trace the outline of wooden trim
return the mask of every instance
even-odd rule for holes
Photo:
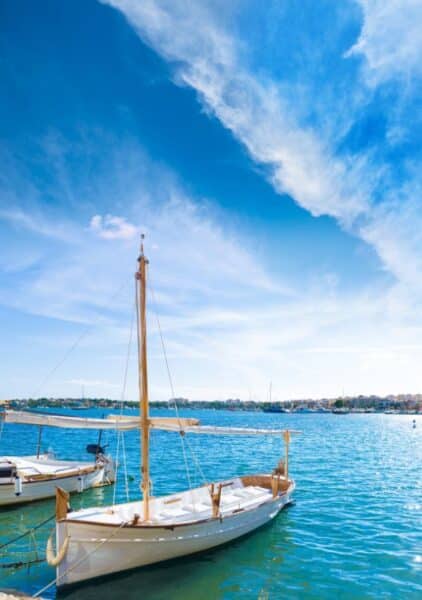
[[[56,487],[56,520],[58,521],[62,519],[65,519],[68,513],[69,503],[69,493],[60,487]]]
[[[254,475],[252,476],[245,476],[239,477],[244,485],[245,486],[255,486],[262,487],[273,491],[273,475]],[[282,492],[287,491],[291,484],[290,480],[284,478],[280,478],[278,482],[278,491]]]
[[[54,480],[59,478],[54,474],[36,474],[28,476],[22,475],[23,483],[28,482],[45,481],[43,480],[49,481]],[[99,469],[95,464],[91,467],[85,467],[82,469],[72,471],[63,477],[76,477],[82,475],[87,475],[94,472]]]
[[[48,475],[44,476],[37,476],[38,480],[33,478],[34,476],[29,480],[23,478],[22,484],[24,485],[43,482],[44,481],[58,481],[72,477],[76,477],[80,475],[90,474],[98,470],[103,467],[94,467],[91,471],[83,472],[75,472],[65,475],[58,477]],[[4,486],[8,485],[13,487],[15,482],[10,482],[8,483],[0,483],[0,486]]]

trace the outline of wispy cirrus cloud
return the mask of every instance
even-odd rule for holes
[[[392,79],[398,79],[405,84],[409,82],[412,76],[422,76],[422,37],[420,33],[422,21],[422,3],[418,0],[390,0],[386,2],[379,0],[356,0],[362,8],[363,14],[363,26],[358,40],[348,52],[348,56],[357,55],[363,56],[366,62],[366,74],[368,82],[373,86]]]
[[[217,116],[247,148],[252,158],[271,167],[270,176],[278,192],[289,194],[314,215],[329,214],[347,223],[354,219],[367,208],[367,195],[364,182],[359,188],[353,184],[361,172],[366,159],[362,156],[357,160],[352,156],[340,160],[331,154],[323,139],[310,128],[301,128],[295,121],[294,110],[284,99],[274,82],[257,77],[242,65],[236,40],[216,22],[216,15],[209,3],[187,3],[178,1],[171,3],[148,1],[140,3],[133,0],[111,0],[107,2],[122,11],[144,39],[168,59],[176,62],[177,79],[197,91],[205,107]]]
[[[397,279],[418,289],[418,279],[409,275],[417,272],[421,257],[421,246],[416,242],[422,225],[420,197],[414,194],[409,199],[402,192],[404,179],[408,192],[417,187],[418,172],[402,159],[400,182],[396,177],[396,164],[386,159],[380,148],[370,151],[364,148],[348,149],[343,139],[333,139],[332,133],[336,128],[335,98],[324,108],[325,114],[316,128],[310,119],[314,102],[308,102],[308,115],[295,111],[294,95],[289,92],[289,81],[284,79],[281,87],[276,78],[264,75],[244,58],[246,40],[235,26],[236,10],[225,20],[225,12],[212,3],[196,3],[177,1],[171,3],[149,0],[139,3],[134,0],[106,0],[109,4],[122,11],[141,37],[145,41],[174,65],[176,80],[196,90],[205,109],[217,117],[247,149],[256,162],[269,167],[268,175],[277,191],[288,194],[315,216],[328,215],[337,219],[341,226],[358,235],[374,247],[384,265]],[[362,28],[359,39],[344,56],[344,69],[354,54],[363,53],[371,70],[376,73],[379,82],[405,69],[409,77],[418,69],[420,11],[415,0],[398,1],[388,4],[361,0],[364,10]],[[358,73],[351,88],[342,91],[352,98],[359,97],[359,108],[365,107],[365,96],[370,95]],[[349,132],[364,116],[361,111],[353,115],[353,109],[349,119]],[[409,134],[411,127],[404,116],[403,125]],[[295,84],[294,91],[299,94],[296,102],[300,105],[300,89]],[[394,233],[389,227],[394,222]]]
[[[23,230],[28,231],[34,234],[64,242],[70,242],[75,238],[76,230],[70,223],[55,221],[52,219],[46,219],[43,214],[35,210],[28,211],[19,206],[19,202],[16,198],[16,204],[6,208],[0,208],[0,221],[6,222],[17,230]]]
[[[283,297],[294,294],[289,285],[273,279],[230,226],[223,226],[206,200],[189,196],[175,175],[163,166],[157,168],[139,147],[125,145],[124,150],[120,142],[121,152],[125,155],[124,178],[121,172],[120,154],[111,158],[105,171],[89,178],[93,196],[101,195],[103,204],[107,206],[110,195],[124,214],[91,214],[89,201],[82,220],[79,213],[74,220],[64,211],[52,214],[39,200],[44,189],[36,190],[31,199],[25,194],[25,210],[17,198],[14,208],[0,210],[0,218],[18,231],[14,238],[25,240],[19,251],[28,255],[28,231],[35,237],[39,266],[12,286],[4,285],[0,297],[3,303],[40,315],[82,323],[92,321],[98,311],[103,311],[110,302],[118,312],[132,305],[128,298],[130,284],[118,297],[114,295],[125,280],[131,283],[139,246],[140,231],[147,233],[146,245],[156,274],[153,278],[157,301],[164,309],[177,313],[179,305],[189,306],[197,313],[197,326],[222,322],[224,312],[234,318],[232,307],[246,298],[255,303],[258,294],[265,292]],[[201,316],[197,308],[204,300],[224,298],[225,310],[218,309]],[[75,197],[80,194],[78,183],[66,175],[67,189]],[[103,324],[111,323],[116,316],[111,313],[102,317]],[[27,267],[27,259],[19,261],[15,256],[15,264]],[[113,187],[107,189],[104,178],[113,180]],[[55,252],[41,250],[50,247],[54,239]],[[61,195],[60,183],[55,194]],[[132,171],[129,167],[130,163],[137,166]],[[124,205],[118,202],[124,197]]]
[[[41,138],[17,148],[14,164],[0,163],[4,232],[13,245],[14,269],[0,273],[2,309],[17,315],[10,337],[2,336],[9,357],[9,344],[17,343],[16,357],[24,348],[32,374],[19,372],[17,394],[32,393],[33,382],[86,327],[95,324],[95,331],[77,352],[79,359],[64,367],[63,382],[75,381],[92,382],[96,393],[108,395],[122,378],[133,300],[133,277],[138,249],[137,232],[146,231],[153,294],[148,297],[158,307],[177,393],[193,398],[253,397],[264,399],[269,380],[273,381],[274,397],[320,396],[347,393],[418,391],[422,314],[417,300],[420,265],[420,202],[416,157],[404,159],[397,151],[413,133],[411,113],[396,119],[394,136],[389,124],[381,144],[368,144],[368,131],[380,125],[366,110],[371,103],[383,102],[385,76],[368,81],[362,51],[369,52],[369,42],[347,54],[365,34],[365,22],[355,22],[356,2],[309,4],[298,12],[296,2],[253,2],[243,3],[179,1],[117,0],[108,3],[122,10],[143,39],[173,66],[174,82],[195,89],[204,112],[230,130],[280,194],[288,193],[313,216],[328,215],[376,249],[385,269],[401,283],[388,288],[385,278],[352,284],[348,290],[312,256],[313,239],[302,240],[315,279],[299,270],[285,282],[287,256],[262,256],[259,236],[268,234],[273,244],[280,233],[273,221],[252,241],[237,221],[241,202],[233,202],[231,213],[218,209],[160,164],[155,164],[141,148],[146,126],[134,127],[132,140],[123,135],[137,122],[135,105],[144,110],[137,90],[135,102],[122,107],[134,86],[136,66],[126,74],[133,78],[112,101],[119,105],[101,131],[102,112],[95,110],[94,128],[81,132],[80,111],[68,115],[79,131],[67,141],[65,132],[45,131]],[[166,375],[153,311],[149,323],[152,398],[167,398],[171,392],[164,384]],[[169,100],[168,113],[176,121],[178,105]],[[125,114],[123,126],[114,131],[116,113]],[[124,22],[106,8],[103,12],[115,19],[117,33]],[[392,76],[387,91],[401,95]],[[131,397],[136,397],[136,376],[130,377]],[[258,193],[249,226],[261,207]],[[41,392],[64,393],[58,385]],[[309,27],[302,21],[314,9]],[[282,252],[298,249],[287,242]],[[289,42],[276,52],[291,30]],[[89,68],[78,81],[84,86]],[[188,95],[176,89],[174,99]],[[327,11],[335,14],[327,27]],[[296,11],[298,18],[291,27],[291,16]],[[136,46],[117,45],[119,51]],[[337,65],[337,86],[332,76]],[[331,252],[341,251],[334,242]],[[32,380],[24,387],[24,376]]]
[[[150,274],[154,295],[150,295],[149,341],[152,397],[163,399],[170,397],[154,312],[158,309],[177,394],[200,399],[236,397],[264,399],[269,379],[273,381],[275,398],[283,398],[340,393],[345,384],[348,393],[367,391],[400,391],[400,377],[395,370],[373,381],[373,372],[368,369],[368,360],[380,370],[395,357],[413,387],[414,378],[410,373],[421,356],[417,327],[402,321],[401,314],[406,299],[396,299],[397,305],[387,296],[368,289],[345,298],[332,276],[312,283],[301,278],[299,287],[288,285],[268,271],[262,258],[248,247],[248,243],[225,222],[216,218],[209,203],[189,195],[166,170],[156,171],[156,181],[145,181],[138,173],[122,181],[122,190],[112,189],[113,197],[125,197],[124,222],[147,233],[146,247],[150,261]],[[105,239],[87,228],[94,215],[70,221],[67,215],[58,224],[36,203],[34,210],[38,220],[37,237],[51,245],[50,230],[56,226],[66,227],[66,241],[55,241],[56,246],[38,266],[12,286],[3,285],[1,302],[24,312],[75,325],[78,337],[87,325],[91,329],[74,354],[83,355],[84,361],[64,365],[65,380],[49,382],[40,392],[63,394],[63,382],[73,388],[85,385],[87,394],[118,395],[127,346],[133,301],[132,283],[138,249],[138,239],[117,237]],[[68,333],[58,344],[51,339],[41,344],[45,352],[57,348],[49,364],[54,364],[76,337]],[[361,340],[372,339],[376,335],[385,349],[384,355],[366,350]],[[135,364],[132,353],[128,398],[136,398]],[[150,190],[159,186],[161,194],[159,201],[151,201]],[[19,223],[24,237],[26,225],[31,232],[31,219]],[[402,327],[403,345],[397,348],[397,330]],[[313,352],[315,347],[329,349],[333,360],[326,361],[327,351]],[[137,153],[132,159],[138,164],[147,159]],[[120,169],[118,162],[109,166],[110,173]],[[352,369],[356,382],[353,387],[349,376]],[[153,173],[146,163],[142,173]],[[335,346],[348,350],[331,352]],[[28,394],[35,387],[31,380]],[[76,187],[71,195],[79,195]]]

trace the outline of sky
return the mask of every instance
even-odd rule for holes
[[[422,208],[421,153],[422,5],[419,0],[265,0],[141,0],[3,0],[0,5],[0,342],[1,363],[0,398],[51,396],[137,398],[136,351],[133,332],[134,280],[141,231],[150,263],[148,295],[150,399],[165,400],[175,395],[197,400],[245,399],[266,400],[272,381],[272,400],[421,392],[422,326]],[[169,365],[169,382],[161,336]]]

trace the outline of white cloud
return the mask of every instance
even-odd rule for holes
[[[264,399],[269,381],[273,381],[274,399],[340,394],[343,386],[348,393],[403,391],[402,378],[406,374],[406,389],[417,391],[417,369],[412,371],[420,358],[420,331],[411,324],[403,322],[402,314],[410,314],[404,298],[395,298],[396,307],[387,294],[356,292],[352,299],[341,295],[336,280],[330,276],[312,285],[302,279],[299,293],[275,282],[259,261],[259,257],[245,250],[245,242],[220,226],[207,208],[197,200],[196,204],[172,183],[168,190],[168,200],[159,205],[151,206],[139,180],[136,197],[127,208],[127,221],[137,226],[141,221],[148,231],[146,245],[150,263],[150,274],[155,293],[176,393],[192,398],[207,399],[234,397]],[[96,395],[120,397],[118,382],[122,379],[133,299],[132,280],[136,266],[137,240],[119,244],[108,244],[94,236],[83,235],[85,227],[80,223],[80,235],[75,235],[72,244],[64,243],[46,265],[21,281],[21,287],[2,300],[25,311],[94,326],[54,377],[63,376],[62,383],[50,380],[38,393],[50,395],[75,394],[74,386],[86,385],[86,395],[92,386]],[[149,332],[151,398],[166,399],[172,394],[166,383],[166,372],[153,310],[150,304]],[[50,370],[79,334],[66,334],[66,342],[39,341],[43,348],[42,374]],[[136,368],[133,348],[127,398],[136,398]],[[40,379],[37,373],[27,385],[29,395]],[[18,379],[19,395],[24,394],[25,381]],[[70,392],[65,391],[63,380],[70,386]],[[124,280],[127,286],[116,294]],[[52,226],[45,216],[45,228]],[[387,365],[388,373],[381,372]]]
[[[111,215],[105,215],[104,217],[100,215],[94,215],[90,222],[90,230],[102,239],[111,240],[121,239],[126,240],[134,238],[139,232],[139,228],[128,222],[125,218]]]
[[[375,247],[385,266],[397,279],[406,290],[408,294],[422,294],[422,286],[421,275],[422,269],[422,184],[418,182],[418,174],[410,181],[394,191],[387,193],[383,203],[373,208],[370,219],[360,229],[361,236],[369,243]]]
[[[359,38],[348,54],[362,55],[366,62],[366,73],[369,82],[374,85],[396,78],[406,82],[414,76],[420,76],[422,72],[422,37],[421,33],[422,23],[422,3],[418,0],[355,0],[361,5],[363,13],[363,27]]]
[[[281,87],[258,72],[253,72],[242,61],[242,45],[245,41],[229,31],[229,27],[213,3],[195,3],[177,0],[170,3],[150,0],[106,0],[110,4],[123,12],[142,38],[157,51],[174,64],[178,80],[197,91],[205,108],[218,117],[224,126],[230,129],[257,162],[268,166],[274,188],[281,193],[286,192],[314,216],[329,215],[337,219],[339,223],[372,245],[388,270],[402,282],[418,291],[422,252],[418,233],[422,228],[422,212],[418,196],[407,198],[390,183],[391,166],[364,152],[357,154],[337,153],[329,134],[336,128],[330,120],[329,105],[325,120],[326,128],[317,130],[302,124],[296,118],[294,104],[281,91],[288,89],[287,81]],[[362,1],[365,9],[362,36],[352,52],[365,52],[370,65],[384,77],[388,70],[393,74],[406,66],[409,72],[422,64],[416,57],[421,55],[422,38],[419,34],[421,3],[416,1],[370,2]],[[417,182],[417,169],[406,175]],[[391,197],[400,196],[403,203],[390,201]],[[351,90],[351,94],[363,92]],[[377,205],[373,199],[377,195]]]
[[[345,297],[332,276],[313,288],[302,278],[298,292],[273,278],[244,239],[215,217],[206,202],[188,196],[172,175],[154,167],[132,147],[123,152],[105,173],[89,179],[94,200],[84,197],[84,206],[91,207],[84,222],[72,223],[34,211],[18,212],[8,222],[42,237],[54,237],[57,230],[66,232],[56,240],[66,242],[50,254],[42,266],[12,289],[3,288],[1,301],[25,311],[79,323],[101,322],[85,362],[79,362],[67,380],[104,381],[104,353],[123,356],[128,333],[127,325],[133,301],[131,285],[137,252],[136,231],[148,230],[147,252],[151,262],[151,275],[169,353],[177,394],[200,398],[235,396],[264,398],[269,379],[273,381],[275,398],[335,395],[344,387],[348,393],[403,391],[404,381],[409,390],[418,391],[420,316],[412,294],[399,289],[355,293],[353,298]],[[251,72],[240,60],[237,43],[219,23],[218,16],[205,2],[172,3],[126,0],[114,0],[110,3],[124,11],[143,37],[166,58],[176,63],[179,80],[197,90],[205,107],[233,132],[257,162],[269,166],[275,189],[287,192],[314,215],[329,214],[348,226],[359,228],[360,235],[376,248],[385,265],[413,294],[420,269],[420,219],[414,186],[374,208],[370,192],[383,173],[382,168],[372,165],[368,156],[337,156],[327,136],[301,124],[275,84]],[[169,397],[158,338],[153,329],[154,317],[150,316],[151,386],[153,399]],[[68,199],[82,196],[74,187],[65,163],[60,160],[61,183]],[[123,365],[112,359],[107,364],[107,379],[119,381]],[[314,352],[314,348],[341,349],[336,352]],[[135,397],[136,377],[132,377],[131,392]],[[94,208],[101,197],[104,211]],[[92,235],[85,235],[90,218]],[[128,286],[117,293],[125,280]],[[114,239],[125,243],[104,243]],[[91,371],[85,378],[85,365]]]
[[[168,59],[177,62],[177,77],[197,91],[203,102],[246,147],[254,159],[271,167],[271,177],[277,190],[292,195],[299,204],[315,215],[329,214],[348,224],[367,208],[367,186],[363,177],[360,186],[354,185],[365,165],[365,157],[338,160],[333,156],[321,137],[309,128],[300,128],[296,122],[292,107],[286,104],[272,81],[260,80],[243,67],[238,58],[236,42],[221,28],[217,26],[215,11],[208,10],[207,3],[189,3],[177,1],[166,3],[147,0],[140,3],[135,0],[111,0],[107,2],[122,11],[143,38]]]
[[[86,217],[85,223],[67,220],[62,211],[60,218],[51,219],[48,209],[43,211],[38,200],[42,193],[34,193],[32,209],[23,213],[17,201],[14,209],[7,214],[9,225],[19,226],[19,235],[15,235],[17,253],[14,261],[25,266],[27,259],[19,261],[19,252],[29,252],[27,231],[33,233],[37,242],[37,257],[42,256],[39,267],[28,275],[15,281],[13,286],[2,286],[0,302],[32,313],[77,322],[92,322],[99,312],[103,325],[114,321],[122,311],[130,310],[133,272],[135,268],[139,242],[137,235],[141,230],[147,233],[146,248],[151,260],[151,272],[158,305],[176,315],[180,305],[190,306],[199,326],[228,320],[234,316],[233,308],[238,302],[255,301],[259,294],[272,293],[280,296],[291,295],[289,287],[273,280],[248,248],[248,244],[236,235],[227,222],[223,227],[214,215],[210,204],[198,198],[189,198],[173,175],[163,167],[157,167],[136,147],[126,144],[123,150],[121,140],[118,146],[126,158],[122,168],[120,155],[112,155],[105,171],[89,179],[93,197],[101,197],[106,205],[111,197],[121,212],[117,217],[113,211]],[[213,302],[218,297],[223,306],[202,317],[196,309],[204,302]],[[51,236],[57,231],[63,232],[51,251]],[[70,186],[69,193],[78,197],[79,189]],[[93,235],[85,235],[87,224]],[[109,176],[114,186],[107,186]],[[125,281],[127,286],[117,294]]]

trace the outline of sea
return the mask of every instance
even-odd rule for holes
[[[410,415],[358,414],[286,414],[213,410],[183,410],[180,415],[199,418],[203,424],[296,429],[302,432],[293,437],[290,450],[290,473],[297,485],[293,502],[269,525],[229,544],[200,554],[86,583],[74,589],[58,593],[57,597],[82,600],[107,600],[116,598],[154,600],[309,599],[340,600],[422,599],[422,417]],[[249,437],[185,436],[185,454],[180,434],[154,431],[151,435],[151,471],[154,495],[170,493],[209,481],[250,473],[271,471],[283,453],[283,442],[277,437],[263,436]],[[13,544],[0,549],[0,590],[13,589],[33,595],[54,579],[55,571],[44,562],[46,541],[53,526],[51,522]],[[75,508],[139,499],[139,433],[126,432],[120,439],[117,484],[71,496],[71,505]],[[47,500],[16,508],[0,510],[0,546],[54,514],[54,501]],[[85,445],[97,442],[97,432],[44,428],[42,446],[64,459],[90,460]],[[39,428],[5,423],[0,440],[0,455],[34,454]],[[116,458],[118,438],[116,432],[104,432],[101,441],[107,453]],[[81,411],[61,411],[67,414],[99,417],[114,411],[90,409]],[[41,597],[55,599],[57,592],[52,585]],[[158,410],[152,414],[174,416],[174,411]]]

